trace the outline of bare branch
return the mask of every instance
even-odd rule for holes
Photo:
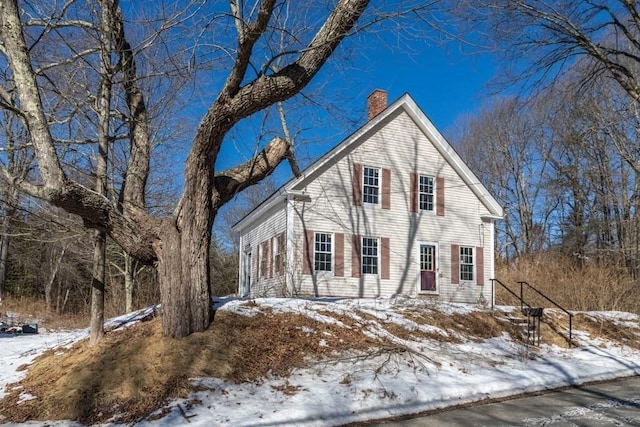
[[[256,156],[252,159],[238,166],[226,170],[220,173],[215,176],[214,184],[218,194],[214,196],[213,203],[215,207],[219,207],[223,205],[241,191],[250,186],[256,184],[271,174],[280,163],[288,156],[290,149],[289,143],[282,138],[276,137]]]

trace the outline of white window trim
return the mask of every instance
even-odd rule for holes
[[[382,168],[379,167],[363,165],[362,170],[362,205],[381,206],[382,188]],[[375,203],[365,201],[366,196],[365,187],[365,171],[368,169],[372,169],[377,170],[377,176],[378,182],[377,187],[377,202]],[[368,187],[373,187],[372,185]]]
[[[361,266],[361,275],[373,276],[380,277],[381,269],[381,254],[380,239],[376,237],[363,236],[360,243],[361,249],[360,248]],[[364,244],[364,239],[370,239],[376,242],[376,273],[365,273],[364,270],[365,265],[364,260],[365,255],[364,254],[365,245]]]
[[[459,245],[459,279],[461,283],[474,283],[476,280],[476,252],[475,247],[471,246],[465,246]],[[471,252],[472,262],[471,264],[463,263],[463,255],[462,253],[463,249],[469,249]],[[472,279],[463,279],[463,274],[462,265],[471,265],[471,273]]]
[[[334,233],[319,231],[314,231],[313,256],[313,270],[314,274],[323,275],[333,275],[335,270],[335,238]],[[330,270],[316,270],[316,241],[318,234],[322,234],[330,236],[331,240],[330,254],[331,258]],[[327,253],[326,251],[322,253]]]
[[[437,188],[436,190],[437,182],[436,177],[431,175],[425,174],[419,174],[417,182],[418,198],[417,202],[418,204],[418,211],[420,212],[431,213],[435,214],[436,210],[437,200],[436,202],[437,194]],[[423,177],[432,179],[432,209],[422,209],[421,204],[421,194],[430,194],[421,192],[421,182],[420,182]]]
[[[278,257],[282,258],[282,254],[280,253],[280,249],[282,234],[277,234],[274,239],[274,243],[272,249],[273,254],[272,256],[273,262],[272,269],[274,277],[282,275],[279,269]]]

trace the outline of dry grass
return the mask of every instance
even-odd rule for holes
[[[323,309],[318,312],[344,324],[318,322],[302,314],[274,313],[270,308],[251,302],[252,307],[259,309],[259,314],[249,317],[226,311],[219,311],[209,330],[178,340],[162,337],[160,319],[155,319],[108,333],[100,344],[91,348],[83,341],[66,350],[51,351],[39,357],[30,367],[24,380],[10,388],[8,395],[0,402],[0,412],[8,422],[23,422],[30,420],[72,419],[84,424],[103,422],[118,414],[126,414],[118,422],[131,423],[147,416],[173,397],[185,397],[192,389],[190,377],[214,377],[235,382],[260,382],[267,374],[287,378],[293,370],[319,360],[332,360],[354,354],[367,356],[383,350],[404,349],[385,338],[374,338],[364,333],[378,328],[407,341],[435,340],[442,343],[459,343],[466,339],[480,341],[507,333],[516,339],[521,339],[521,329],[506,320],[506,314],[498,311],[474,311],[467,314],[446,314],[435,309],[407,310],[401,314],[418,325],[413,327],[379,319],[360,310],[345,314]],[[638,337],[610,322],[584,316],[576,316],[576,326],[598,336],[619,341],[638,348]],[[542,326],[543,342],[567,346],[562,333],[562,316],[552,311],[543,318],[547,323]],[[285,383],[280,391],[295,394],[296,388]],[[24,393],[36,396],[35,400],[19,401]],[[438,327],[442,333],[430,327]]]
[[[622,326],[618,323],[611,320],[593,316],[585,313],[578,313],[574,318],[574,327],[582,331],[588,332],[592,338],[598,338],[615,342],[634,348],[640,349],[640,335],[637,330]]]
[[[519,261],[508,265],[503,263],[496,263],[496,277],[518,295],[521,288],[517,285],[517,281],[526,281],[567,309],[581,311],[625,311],[640,314],[640,287],[637,280],[630,277],[625,270],[614,265],[599,266],[593,263],[580,267],[571,259],[564,256],[548,256]],[[496,304],[513,305],[518,304],[517,300],[498,285],[496,291]],[[531,305],[549,307],[550,303],[540,297],[534,292],[524,287],[524,298]]]
[[[283,377],[288,376],[292,369],[303,366],[309,357],[323,359],[347,343],[350,349],[363,351],[380,344],[356,329],[341,328],[332,324],[321,324],[305,316],[293,314],[274,314],[266,311],[251,318],[227,312],[219,312],[209,330],[178,340],[162,337],[159,319],[136,325],[108,335],[97,347],[89,348],[84,341],[67,350],[48,353],[38,358],[30,368],[27,377],[2,400],[0,411],[11,423],[31,420],[73,419],[85,424],[105,421],[118,413],[126,413],[127,417],[118,421],[131,422],[147,415],[160,406],[169,397],[185,396],[190,389],[189,377],[212,376],[236,382],[258,381],[269,373]],[[36,400],[17,403],[22,392],[41,397]]]
[[[0,321],[10,321],[10,323],[23,324],[38,323],[39,327],[50,330],[71,329],[75,329],[88,326],[89,320],[87,315],[77,314],[58,314],[54,312],[49,312],[46,308],[45,302],[42,300],[27,298],[17,298],[10,296],[3,296],[0,308]],[[9,312],[12,316],[7,316]],[[33,313],[39,313],[34,316]]]

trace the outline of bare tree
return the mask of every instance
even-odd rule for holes
[[[33,166],[34,157],[24,134],[16,125],[16,119],[5,111],[0,125],[6,141],[3,165],[11,174],[21,181],[27,177]],[[0,186],[0,302],[1,302],[6,283],[9,257],[9,249],[11,238],[11,225],[20,203],[20,194],[18,188],[1,181]]]
[[[40,198],[81,217],[86,226],[106,233],[131,255],[144,263],[157,265],[163,308],[163,330],[166,335],[180,337],[206,329],[211,321],[209,253],[213,221],[218,210],[239,192],[268,176],[292,151],[287,139],[275,136],[255,156],[236,166],[220,171],[215,165],[227,133],[242,120],[268,107],[291,98],[302,90],[324,65],[343,39],[356,29],[356,24],[367,6],[368,0],[339,0],[330,8],[296,4],[299,8],[312,8],[303,16],[310,20],[303,27],[287,28],[291,5],[265,0],[251,5],[235,1],[230,1],[230,11],[213,10],[215,25],[209,20],[200,35],[204,38],[212,27],[230,22],[236,33],[235,47],[217,50],[231,55],[220,61],[229,70],[224,81],[196,129],[184,167],[184,189],[172,215],[160,217],[149,214],[146,202],[146,187],[150,171],[152,143],[147,103],[139,86],[137,51],[127,40],[125,22],[117,3],[100,2],[112,21],[111,33],[126,106],[126,121],[130,143],[127,165],[122,182],[121,195],[116,202],[89,188],[65,170],[42,95],[43,76],[34,61],[25,39],[25,24],[30,18],[29,14],[22,13],[16,0],[8,0],[0,3],[1,47],[16,90],[1,105],[17,115],[26,127],[38,161],[38,175],[36,181],[20,180],[5,168],[0,171],[2,177],[30,195]],[[46,24],[42,37],[32,39],[36,47],[52,28],[62,31],[65,9],[54,16],[41,18]],[[285,36],[286,44],[278,40],[276,49],[269,43],[274,36]],[[278,58],[285,59],[277,71],[272,71],[271,64]],[[204,2],[191,7],[194,12],[212,4]],[[159,36],[142,44],[165,43]],[[83,56],[74,51],[73,62]]]
[[[465,19],[465,25],[495,41],[512,65],[511,76],[518,80],[526,79],[542,88],[555,78],[559,76],[580,58],[589,59],[589,72],[583,74],[581,84],[588,85],[593,84],[598,76],[605,76],[615,80],[633,101],[640,102],[640,79],[634,68],[640,65],[640,4],[633,0],[567,0],[547,1],[525,0],[474,0],[457,3],[458,14]]]
[[[544,129],[541,125],[539,115],[525,104],[513,98],[505,98],[486,105],[476,117],[468,117],[461,125],[464,129],[460,137],[461,149],[466,160],[505,208],[505,219],[498,225],[502,247],[498,250],[507,258],[531,255],[547,245],[546,234],[548,230],[550,213],[555,207],[546,186],[546,173],[549,166],[549,150],[544,142]]]

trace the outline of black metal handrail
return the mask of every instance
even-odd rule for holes
[[[573,314],[545,295],[526,281],[519,281],[517,282],[520,286],[520,296],[521,304],[524,303],[523,296],[523,285],[525,285],[534,291],[539,295],[555,306],[559,309],[565,312],[569,317],[569,349],[572,345],[572,320]]]
[[[537,325],[537,345],[540,345],[540,327],[541,315],[542,313],[540,308],[534,308],[527,304],[522,297],[522,291],[520,296],[519,296],[498,279],[490,279],[492,283],[492,296],[491,309],[493,310],[494,306],[495,292],[495,284],[496,282],[517,299],[520,300],[521,306],[521,313],[526,315],[527,319],[527,342],[530,343],[531,337],[530,338],[531,331],[530,326],[532,321],[534,326]],[[536,334],[534,333],[533,343],[535,344]],[[539,311],[539,314],[533,315],[531,314]],[[523,309],[526,304],[527,310]]]
[[[495,287],[494,283],[496,283],[496,282],[521,302],[521,311],[523,311],[523,305],[526,305],[529,309],[533,308],[525,302],[524,301],[522,297],[522,291],[520,296],[519,296],[499,280],[497,279],[490,279],[492,283],[492,296],[491,307],[492,311],[494,309],[495,291]]]

